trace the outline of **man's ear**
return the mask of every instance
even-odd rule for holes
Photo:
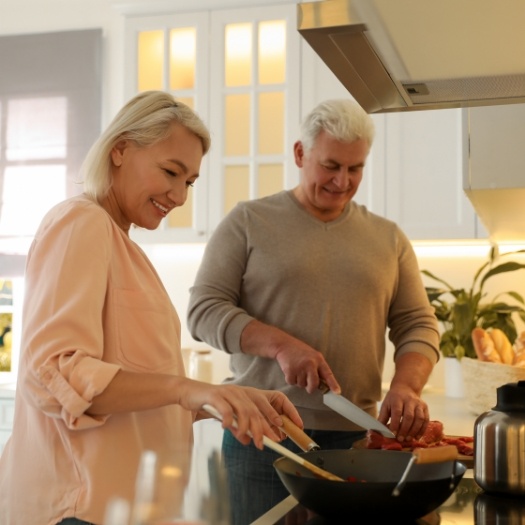
[[[297,140],[294,144],[293,149],[295,162],[298,167],[303,167],[304,149],[302,142]]]
[[[111,151],[111,158],[114,166],[119,167],[122,165],[124,152],[127,146],[127,140],[124,139],[117,142]]]

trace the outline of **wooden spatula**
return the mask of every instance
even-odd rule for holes
[[[272,440],[268,436],[263,436],[263,444],[267,447],[301,465],[313,473],[322,478],[334,481],[345,481],[345,480],[321,468],[299,456],[278,443]],[[212,405],[205,404],[202,408],[218,420],[223,420],[221,415]],[[287,421],[293,425],[290,419]]]

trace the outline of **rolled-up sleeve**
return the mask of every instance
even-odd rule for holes
[[[52,417],[62,419],[68,428],[79,429],[102,425],[109,416],[92,416],[86,413],[94,397],[104,391],[119,370],[119,364],[104,361],[104,330],[103,311],[107,306],[106,301],[109,283],[109,266],[112,238],[104,210],[93,212],[94,203],[71,209],[44,222],[37,235],[28,255],[19,382],[23,396],[32,406]]]
[[[54,403],[39,407],[48,412],[53,411],[53,405],[60,407],[59,414],[69,428],[74,429],[88,428],[102,424],[110,416],[92,416],[85,413],[89,408],[94,397],[102,392],[112,380],[120,368],[118,365],[100,362],[89,357],[77,356],[80,362],[76,366],[74,376],[78,379],[68,378],[61,372],[61,367],[43,366],[37,371],[38,376],[42,385],[47,391],[50,396],[46,399],[54,400]]]

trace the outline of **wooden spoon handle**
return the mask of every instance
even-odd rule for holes
[[[345,480],[317,466],[294,453],[278,443],[272,440],[268,436],[263,436],[263,444],[267,447],[303,466],[318,476],[322,478],[334,481],[343,481]],[[218,420],[222,420],[222,417],[216,408],[206,403],[202,408]],[[234,421],[232,426],[236,427],[236,421]]]
[[[263,435],[263,441],[264,445],[282,455],[303,466],[318,476],[322,478],[334,481],[345,481],[344,479],[321,468],[299,456],[278,443]]]
[[[314,441],[299,427],[290,419],[285,415],[281,413],[281,418],[283,421],[283,425],[280,429],[300,448],[306,452],[313,450],[319,450],[320,448],[318,444]]]

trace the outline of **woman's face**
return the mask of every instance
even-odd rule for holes
[[[301,177],[299,185],[294,192],[297,198],[310,214],[326,222],[334,220],[341,214],[347,204],[355,195],[361,182],[366,159],[369,152],[369,143],[362,139],[351,142],[341,142],[323,130],[316,139],[310,151],[305,151],[300,141],[295,144],[294,151],[296,165],[301,169]]]
[[[177,206],[182,206],[186,201],[189,187],[193,185],[198,177],[203,154],[202,140],[178,123],[172,123],[169,137],[151,146],[139,147],[131,140],[122,140],[112,149],[111,158],[113,163],[112,174],[112,186],[104,206],[121,227],[127,232],[132,224],[151,230],[156,229],[164,217]]]

